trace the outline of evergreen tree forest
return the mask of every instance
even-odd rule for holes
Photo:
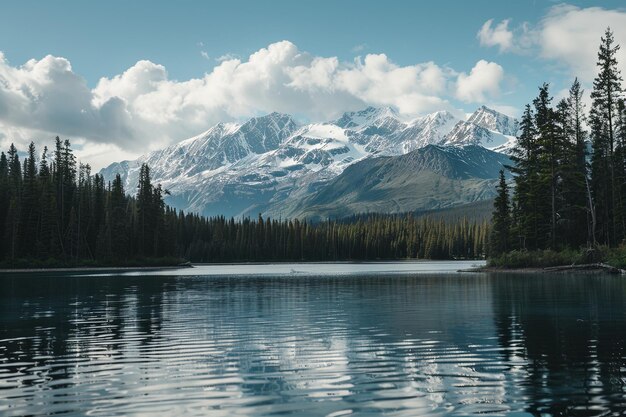
[[[107,184],[101,175],[92,173],[89,166],[78,163],[68,140],[62,141],[57,136],[52,153],[46,147],[39,154],[32,142],[22,161],[15,145],[0,154],[0,266],[11,267],[97,265],[141,265],[176,264],[184,260],[195,262],[368,260],[418,258],[422,259],[481,258],[487,255],[488,222],[448,221],[409,215],[381,215],[361,216],[346,220],[311,223],[304,220],[280,220],[265,218],[235,220],[222,217],[209,218],[172,209],[163,202],[168,190],[152,183],[149,166],[142,165],[136,190],[126,190],[119,175]]]
[[[584,92],[578,80],[574,80],[567,97],[557,101],[552,97],[548,84],[542,84],[534,101],[526,106],[521,119],[517,146],[512,156],[513,164],[509,168],[513,175],[512,194],[510,196],[506,183],[500,182],[493,215],[490,247],[492,257],[512,250],[555,250],[606,247],[618,247],[626,237],[626,113],[623,90],[623,82],[616,57],[620,46],[615,43],[612,31],[608,28],[601,39],[597,62],[597,73],[590,93],[591,107],[588,113],[583,102]]]

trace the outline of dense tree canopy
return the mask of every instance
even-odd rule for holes
[[[502,201],[495,204],[493,222],[501,229],[510,224],[507,231],[499,231],[512,236],[512,249],[559,249],[584,246],[591,247],[600,244],[611,246],[620,245],[626,237],[626,117],[621,76],[617,64],[616,56],[619,46],[615,45],[611,30],[607,29],[601,40],[598,56],[598,75],[594,81],[591,95],[592,105],[587,119],[583,102],[583,92],[577,78],[573,83],[568,96],[553,106],[548,84],[543,84],[532,105],[527,105],[521,120],[517,147],[513,153],[511,171],[514,175],[514,189],[510,222],[504,222],[505,211]],[[496,252],[502,252],[502,244],[498,244]],[[588,136],[592,153],[588,152]],[[590,130],[589,135],[585,130],[586,124]]]
[[[196,262],[309,260],[352,260],[422,258],[439,259],[485,257],[489,224],[485,222],[447,221],[409,215],[382,215],[360,216],[347,220],[312,223],[302,220],[248,219],[208,218],[175,210],[163,204],[166,190],[152,184],[149,166],[143,165],[140,169],[139,182],[134,196],[129,196],[119,175],[107,185],[100,174],[92,175],[89,165],[77,164],[69,142],[56,139],[52,160],[46,147],[38,157],[34,144],[30,145],[22,164],[16,148],[12,144],[7,153],[0,153],[0,237],[0,262],[6,265],[29,265],[34,261],[44,265],[69,265],[90,263],[108,265],[136,264],[166,258],[170,263],[178,259],[186,259]]]

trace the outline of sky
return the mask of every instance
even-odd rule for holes
[[[3,1],[0,6],[0,148],[5,149],[13,142],[23,150],[32,139],[38,146],[51,145],[56,135],[70,139],[80,159],[98,169],[112,162],[135,157],[201,133],[218,122],[243,120],[275,111],[292,114],[302,122],[326,121],[368,106],[392,106],[408,118],[444,109],[462,115],[483,104],[517,117],[543,82],[549,82],[553,96],[562,98],[576,76],[589,91],[594,76],[597,48],[607,24],[613,28],[617,42],[625,46],[618,56],[622,70],[626,72],[626,4],[622,1],[574,1],[563,3],[548,1],[368,1],[171,1]]]

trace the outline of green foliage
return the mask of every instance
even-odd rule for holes
[[[190,234],[179,235],[178,243],[186,250],[181,256],[196,262],[277,261],[323,261],[397,259],[477,259],[486,257],[488,222],[471,222],[466,219],[450,222],[430,217],[416,217],[410,214],[402,215],[372,215],[339,221],[329,221],[317,223],[295,220],[258,219],[228,220],[223,217],[205,218],[191,214],[181,215],[178,227],[185,231],[195,231]]]
[[[511,244],[511,217],[509,196],[508,187],[503,170],[500,170],[499,183],[497,190],[497,195],[494,201],[494,210],[492,220],[492,224],[490,240],[490,252],[493,257],[508,251]]]
[[[488,262],[489,267],[517,269],[515,268],[542,268],[554,266],[579,264],[587,262],[585,256],[580,250],[569,249],[565,249],[561,251],[547,250],[540,250],[526,251],[514,250],[489,259]]]
[[[541,86],[532,106],[527,105],[520,123],[520,134],[512,159],[514,164],[510,169],[514,176],[515,187],[512,200],[512,248],[520,251],[498,257],[494,262],[510,262],[517,265],[537,265],[568,260],[569,248],[587,247],[596,248],[600,245],[615,247],[626,239],[626,112],[622,92],[622,80],[615,57],[620,46],[615,45],[612,32],[608,28],[601,40],[598,62],[599,73],[595,80],[591,95],[593,103],[588,119],[589,123],[592,152],[589,165],[587,155],[587,133],[583,127],[586,123],[583,101],[583,92],[577,79],[573,83],[568,96],[553,106],[547,83]],[[501,251],[498,237],[507,231],[502,220],[504,207],[494,212],[493,220],[492,253],[497,256]],[[547,248],[557,252],[541,252]]]
[[[597,219],[597,237],[599,242],[613,246],[619,243],[624,237],[624,194],[620,183],[624,177],[624,166],[623,161],[624,149],[624,143],[617,141],[617,132],[625,127],[618,125],[623,118],[619,113],[620,109],[618,104],[622,99],[622,80],[616,58],[620,45],[615,45],[612,31],[608,28],[601,40],[597,65],[599,69],[598,76],[594,79],[593,88],[591,93],[592,103],[589,120],[593,150],[591,165],[591,181]]]
[[[89,165],[77,164],[69,141],[56,137],[54,159],[49,163],[47,147],[42,153],[38,165],[34,143],[30,145],[22,167],[16,147],[12,144],[7,154],[0,153],[0,231],[2,235],[0,247],[0,261],[4,265],[27,266],[46,265],[123,264],[139,259],[176,258],[176,248],[165,243],[175,241],[174,230],[166,227],[163,216],[171,211],[165,209],[160,186],[154,187],[150,184],[149,171],[146,166],[140,204],[135,199],[126,196],[119,176],[106,191],[103,178],[98,174],[92,175]],[[144,223],[138,223],[135,218],[144,213]],[[139,233],[138,225],[150,233]],[[140,242],[133,246],[129,245],[131,241]],[[146,200],[142,198],[146,195],[150,197]]]
[[[615,248],[606,248],[602,256],[602,260],[608,264],[614,267],[622,269],[626,269],[626,246],[623,244]]]
[[[4,239],[0,247],[0,267],[129,266],[179,264],[183,258],[196,262],[372,260],[379,259],[473,259],[486,257],[488,221],[470,221],[464,218],[447,221],[429,216],[399,215],[378,215],[356,216],[349,220],[314,223],[299,220],[251,219],[227,219],[221,216],[210,218],[175,211],[164,204],[163,195],[168,192],[152,184],[149,166],[142,165],[136,197],[127,197],[119,174],[108,186],[99,174],[92,175],[89,165],[77,164],[69,143],[56,137],[54,161],[49,164],[46,147],[41,156],[38,169],[35,160],[35,146],[31,144],[23,172],[15,147],[0,155],[0,223]]]
[[[621,245],[613,248],[604,245],[596,247],[592,250],[584,249],[565,249],[560,251],[546,250],[524,251],[514,250],[489,259],[488,264],[489,267],[508,269],[531,268],[542,268],[554,266],[573,265],[592,263],[605,263],[614,267],[622,269],[626,269],[626,245]]]

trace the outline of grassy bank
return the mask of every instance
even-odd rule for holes
[[[508,269],[535,268],[545,268],[566,265],[578,265],[594,263],[604,263],[619,269],[626,269],[626,246],[622,246],[615,248],[609,248],[605,246],[601,246],[591,250],[586,248],[578,250],[572,249],[567,249],[559,251],[549,250],[522,251],[516,250],[508,252],[497,257],[489,258],[486,267]]]

